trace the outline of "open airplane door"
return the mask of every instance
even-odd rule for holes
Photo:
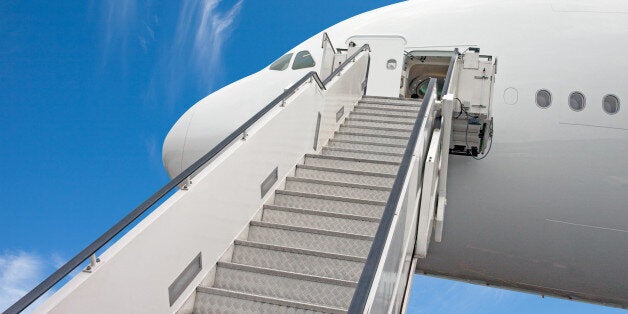
[[[371,50],[370,59],[371,57],[368,75],[369,81],[366,92],[366,96],[393,97],[399,97],[400,92],[401,74],[402,76],[404,57],[404,49],[407,43],[405,37],[398,35],[358,35],[350,37],[347,41],[350,56],[352,53],[352,49],[357,49],[363,45],[368,44]]]

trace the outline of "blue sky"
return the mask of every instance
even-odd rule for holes
[[[5,308],[111,226],[169,180],[161,163],[161,145],[168,130],[187,108],[211,92],[267,65],[292,47],[328,26],[352,16],[396,1],[350,1],[346,0],[298,1],[215,0],[197,1],[106,0],[98,1],[55,1],[43,2],[28,0],[2,0],[0,7],[0,196],[0,310]],[[518,293],[426,277],[416,277],[410,313],[470,313],[530,312],[611,313],[618,310]]]

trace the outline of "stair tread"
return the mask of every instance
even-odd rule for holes
[[[244,292],[236,291],[227,289],[223,289],[211,287],[199,286],[197,288],[197,292],[230,298],[243,300],[256,303],[260,303],[260,306],[254,311],[261,311],[263,305],[264,311],[273,312],[279,311],[282,307],[293,308],[322,313],[346,313],[346,310],[340,308],[324,306],[310,303],[291,300],[266,296]]]
[[[358,162],[371,163],[375,163],[393,165],[398,165],[401,163],[399,162],[383,161],[379,160],[367,159],[358,158],[344,157],[332,156],[318,155],[306,154],[305,157],[308,158],[332,159],[337,160],[351,161]]]
[[[216,265],[219,267],[242,271],[262,274],[280,277],[284,277],[299,280],[311,281],[316,282],[343,286],[354,287],[357,285],[357,282],[326,277],[316,276],[293,272],[285,271],[269,268],[260,267],[229,262],[223,262],[219,261]]]
[[[344,260],[356,262],[366,262],[366,258],[357,256],[347,255],[306,249],[289,247],[263,243],[245,240],[235,240],[234,243],[236,245],[246,246],[270,250],[281,251],[305,255],[309,255],[334,259]]]
[[[316,166],[305,165],[301,164],[302,165],[297,165],[297,168],[309,169],[323,171],[336,172],[352,174],[368,176],[373,176],[391,178],[395,178],[396,176],[392,174],[389,174],[377,172],[371,172],[355,170],[351,170],[335,168]]]
[[[327,185],[333,185],[347,187],[365,189],[372,190],[387,191],[391,191],[391,188],[378,186],[358,184],[351,183],[337,182],[324,180],[304,178],[294,177],[289,177],[285,180],[289,181],[298,182],[311,183]]]
[[[271,223],[259,221],[251,221],[249,225],[259,227],[279,229],[314,234],[318,234],[339,237],[354,239],[359,240],[373,240],[373,236],[362,235],[343,232],[333,231],[321,229],[302,227],[298,226],[294,226],[283,224]]]

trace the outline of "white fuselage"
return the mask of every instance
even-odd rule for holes
[[[401,35],[408,41],[405,50],[450,50],[474,46],[499,59],[493,100],[494,142],[489,156],[480,161],[464,156],[451,156],[448,181],[448,201],[442,243],[432,243],[426,259],[420,260],[416,271],[623,306],[628,305],[628,253],[628,94],[628,86],[625,80],[628,64],[625,54],[628,47],[628,2],[618,0],[586,1],[540,0],[532,1],[446,1],[409,1],[389,6],[351,18],[325,30],[337,48],[345,48],[347,38],[356,35]],[[171,177],[184,169],[310,69],[278,71],[265,69],[211,94],[191,108],[174,126],[164,143],[164,163]],[[321,34],[317,34],[290,51],[310,50],[316,61],[320,59]],[[602,98],[610,93],[621,101],[619,112],[611,115],[602,110]],[[586,96],[586,108],[577,112],[570,109],[567,98],[575,90]],[[552,105],[544,110],[535,104],[535,93],[542,88],[551,91]]]

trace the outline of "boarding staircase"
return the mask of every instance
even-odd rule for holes
[[[213,284],[197,288],[194,313],[252,313],[263,312],[286,313],[306,312],[311,313],[346,313],[364,265],[415,121],[422,101],[375,97],[363,97],[319,154],[305,155],[303,163],[296,166],[295,175],[287,178],[283,188],[275,191],[274,199],[263,207],[261,219],[250,223],[246,240],[236,240],[230,260],[219,262],[216,266]]]
[[[329,67],[330,74],[322,81],[315,71],[305,75],[154,194],[3,313],[19,313],[56,286],[56,292],[34,311],[43,313],[120,312],[167,313],[404,313],[417,259],[427,256],[429,242],[442,240],[446,192],[448,154],[487,155],[486,142],[492,135],[491,99],[495,60],[479,55],[479,51],[453,52],[443,87],[432,78],[423,99],[367,96],[372,53],[368,43],[345,54],[336,54],[328,39],[323,45],[334,65],[339,57],[342,65]],[[75,277],[62,287],[58,286],[72,273]]]

